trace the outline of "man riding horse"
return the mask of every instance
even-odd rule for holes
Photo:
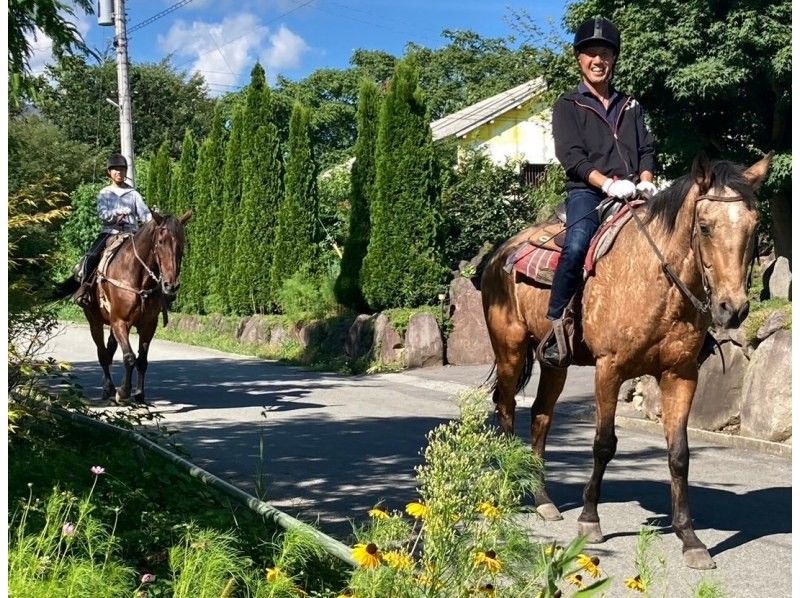
[[[575,90],[564,93],[556,102],[553,109],[552,124],[556,156],[567,173],[566,238],[553,280],[547,316],[553,328],[537,348],[537,357],[548,366],[564,367],[570,363],[569,326],[565,326],[565,310],[580,284],[581,269],[593,236],[599,227],[598,204],[607,196],[619,199],[632,197],[638,192],[649,197],[657,191],[652,181],[655,162],[653,137],[646,128],[642,107],[635,99],[616,90],[612,84],[614,67],[620,51],[620,34],[615,25],[606,19],[598,17],[584,22],[576,31],[573,47],[582,79]]]
[[[97,196],[97,213],[103,224],[102,230],[91,246],[84,259],[80,277],[81,285],[72,297],[80,306],[86,306],[91,300],[91,290],[94,271],[97,267],[108,239],[114,235],[125,233],[131,234],[137,231],[139,222],[146,223],[152,219],[152,214],[139,193],[126,182],[128,164],[123,154],[113,153],[107,161],[107,174],[112,183],[103,188]]]

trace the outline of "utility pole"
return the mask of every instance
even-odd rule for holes
[[[134,155],[130,94],[129,90],[126,21],[124,0],[114,0],[115,45],[116,49],[118,88],[118,99],[120,119],[120,130],[121,152],[126,158],[128,162],[128,171],[127,178],[133,187],[135,182]]]

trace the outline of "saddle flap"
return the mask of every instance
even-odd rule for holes
[[[106,276],[107,270],[114,257],[126,239],[132,235],[126,234],[117,234],[109,238],[104,249],[99,262],[97,270],[102,276]]]

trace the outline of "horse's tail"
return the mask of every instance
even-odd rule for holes
[[[520,393],[528,384],[532,375],[535,362],[534,350],[535,350],[533,339],[527,345],[525,361],[515,389],[515,394]],[[486,385],[492,377],[495,372],[498,363],[495,361],[482,386]],[[494,399],[494,392],[496,389],[497,381],[496,376],[489,387]]]
[[[76,292],[81,284],[73,277],[71,275],[70,277],[55,285],[51,295],[51,300],[59,300],[67,298]]]

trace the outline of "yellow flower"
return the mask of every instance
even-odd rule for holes
[[[629,578],[624,581],[626,587],[632,590],[644,593],[646,589],[646,585],[641,581],[639,574],[633,578]]]
[[[595,578],[599,577],[602,573],[598,566],[599,562],[599,558],[595,556],[591,557],[582,553],[577,556],[577,564],[591,576]]]
[[[498,519],[500,516],[500,511],[498,507],[491,502],[485,501],[478,506],[478,511],[482,513],[487,519]]]
[[[420,502],[411,502],[406,505],[406,512],[413,517],[423,519],[428,515],[429,511],[428,507],[424,503]]]
[[[378,567],[381,563],[382,555],[374,543],[365,544],[356,544],[352,552],[353,558],[357,561],[360,566],[367,568],[373,568]]]
[[[570,575],[565,577],[565,581],[579,588],[583,588],[584,587],[581,575],[577,574],[578,575]]]
[[[374,507],[368,511],[368,515],[372,518],[379,519],[389,519],[390,517],[386,507],[382,506],[383,505],[379,505]]]
[[[266,568],[266,577],[268,582],[273,583],[277,581],[281,578],[285,576],[283,572],[280,568],[277,567],[273,568]]]
[[[475,564],[484,566],[490,573],[496,573],[500,571],[502,567],[502,565],[497,556],[494,550],[489,550],[487,551],[483,551],[476,553],[474,560]]]
[[[383,560],[390,567],[398,570],[407,571],[412,569],[414,564],[410,555],[404,552],[396,551],[391,551],[383,554]]]

